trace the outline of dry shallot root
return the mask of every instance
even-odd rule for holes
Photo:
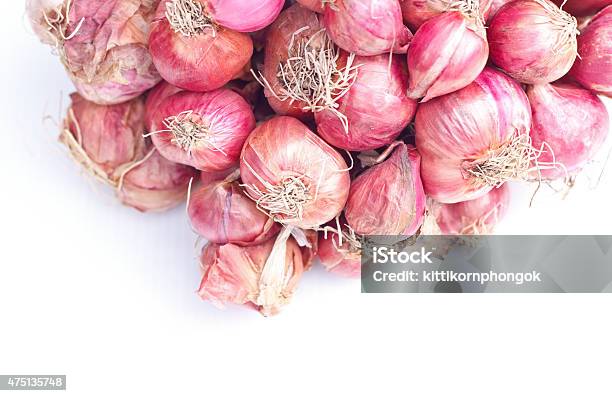
[[[186,199],[189,181],[198,174],[193,168],[171,162],[162,157],[149,140],[144,138],[144,104],[142,99],[136,99],[122,104],[106,106],[89,102],[76,93],[71,95],[72,101],[62,128],[60,140],[69,150],[71,156],[89,174],[116,190],[117,196],[122,203],[144,212],[166,210],[178,205]]]

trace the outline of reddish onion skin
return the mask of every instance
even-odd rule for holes
[[[206,93],[188,92],[180,92],[165,99],[159,106],[154,116],[152,126],[152,139],[161,154],[171,161],[192,166],[200,170],[210,172],[222,171],[231,167],[238,162],[239,157],[242,146],[249,134],[255,127],[255,118],[249,105],[239,94],[227,89],[221,89]],[[164,125],[164,121],[171,117],[175,117],[187,111],[193,112],[189,119],[208,130],[207,137],[196,143],[190,153],[175,142],[175,134]]]
[[[561,7],[566,11],[578,17],[581,17],[593,15],[607,6],[612,5],[612,0],[568,0],[563,4],[565,0],[553,0],[557,5]]]
[[[486,157],[487,153],[500,147],[507,143],[518,133],[528,133],[531,123],[531,113],[527,97],[520,85],[504,74],[491,68],[486,68],[479,77],[466,88],[421,104],[417,110],[415,125],[416,129],[416,146],[422,157],[421,174],[426,194],[443,203],[454,203],[478,198],[493,188],[489,186],[479,187],[465,177],[463,170],[464,162]]]
[[[257,208],[256,204],[244,194],[237,181],[220,181],[203,187],[191,195],[189,203],[188,212],[193,229],[201,236],[211,243],[222,244],[230,243],[242,246],[254,245],[265,242],[278,233],[279,227],[271,218]]]
[[[157,2],[148,0],[115,0],[111,1],[71,0],[28,0],[26,4],[28,15],[35,32],[44,43],[57,47],[57,51],[71,79],[83,97],[98,104],[118,104],[134,99],[158,83],[161,79],[153,64],[147,48],[150,23]],[[62,20],[69,23],[61,23],[51,28],[46,20]],[[63,36],[58,32],[63,29]]]
[[[345,206],[350,186],[348,167],[342,156],[295,118],[279,116],[260,124],[250,136],[244,146],[240,159],[240,174],[248,195],[255,200],[261,199],[262,195],[255,190],[263,192],[270,191],[261,180],[272,186],[281,186],[284,180],[291,177],[299,177],[306,186],[310,199],[304,204],[301,218],[282,214],[276,214],[276,219],[281,222],[301,228],[312,228],[320,226],[337,217]]]
[[[360,151],[380,148],[393,142],[412,120],[416,111],[417,103],[406,96],[407,83],[408,77],[405,64],[399,56],[394,56],[390,64],[389,55],[381,55],[372,57],[356,57],[353,63],[360,66],[354,83],[345,95],[339,99],[338,111],[347,117],[349,128],[347,132],[338,116],[328,109],[315,113],[318,134],[331,145],[351,151]]]
[[[267,305],[258,305],[258,299],[263,292],[260,286],[260,279],[265,266],[274,246],[276,240],[272,239],[262,244],[246,247],[230,244],[223,245],[209,244],[203,249],[200,261],[202,277],[198,292],[199,296],[204,300],[210,301],[217,306],[221,308],[228,304],[243,305],[257,310],[266,316],[277,314],[280,309],[290,301],[305,268],[303,253],[293,238],[289,238],[286,243],[286,253],[284,259],[284,281],[282,291],[273,301],[267,300]]]
[[[400,4],[404,21],[413,32],[416,32],[424,22],[447,11],[454,0],[400,0]],[[484,18],[487,19],[491,5],[496,0],[479,0],[479,9]]]
[[[479,198],[473,200],[451,204],[439,204],[435,210],[436,221],[443,235],[481,234],[492,234],[497,224],[506,216],[510,203],[510,189],[506,183],[499,188],[495,188],[488,193]]]
[[[577,52],[576,36],[577,32],[577,21],[548,0],[517,0],[507,4],[500,9],[492,20],[487,31],[490,49],[490,55],[492,62],[518,81],[527,84],[540,84],[554,81],[565,75],[571,68],[576,58]],[[559,24],[563,24],[573,31],[568,36],[564,37],[564,32]]]
[[[487,21],[490,22],[502,6],[503,6],[507,3],[508,3],[514,0],[492,0],[491,3],[488,16]]]
[[[608,6],[594,17],[588,25],[582,31],[578,39],[578,52],[581,56],[576,61],[570,73],[573,78],[583,86],[596,92],[612,98],[612,6]]]
[[[420,155],[414,147],[400,143],[387,160],[368,169],[354,180],[351,187],[345,210],[345,216],[349,226],[359,235],[412,235],[416,232],[423,222],[425,207],[425,195],[420,175]]]
[[[318,256],[323,266],[330,272],[343,277],[352,278],[358,278],[361,273],[361,256],[360,252],[350,247],[348,242],[344,240],[342,245],[339,244],[339,240],[337,234],[329,233],[326,238],[324,233],[319,233],[318,246]]]
[[[333,6],[327,6],[324,13],[324,24],[330,37],[338,46],[346,51],[363,56],[373,56],[391,52],[405,54],[413,34],[403,24],[401,10],[398,0],[335,0]]]
[[[489,49],[484,28],[469,20],[461,13],[457,11],[443,13],[425,22],[417,32],[408,51],[408,68],[410,74],[408,96],[414,99],[423,98],[423,103],[431,99],[460,89],[470,84],[480,73],[484,68],[488,59]]]
[[[543,153],[539,161],[550,162],[555,161],[563,165],[570,174],[580,170],[588,161],[592,160],[607,138],[610,129],[609,118],[605,105],[595,94],[578,86],[563,83],[529,86],[527,92],[532,111],[532,127],[531,136],[534,147],[540,149],[544,143],[550,148]],[[563,178],[567,176],[564,169],[558,168],[542,170],[542,176],[547,179]]]
[[[319,13],[323,13],[325,9],[323,4],[321,0],[297,0],[297,3],[310,10]]]
[[[238,75],[249,62],[253,52],[253,42],[247,34],[237,32],[217,25],[215,35],[210,28],[199,34],[188,37],[174,31],[165,15],[166,5],[170,0],[161,3],[153,23],[149,39],[150,52],[157,70],[166,81],[185,90],[204,92],[214,90],[221,87]]]
[[[160,105],[166,98],[175,94],[182,91],[182,89],[174,86],[164,81],[163,81],[157,85],[148,93],[147,98],[145,104],[145,108],[146,126],[148,130],[153,131],[152,127],[154,122],[155,115]]]
[[[280,13],[284,5],[284,0],[258,0],[256,3],[251,0],[206,0],[207,11],[214,21],[218,24],[230,29],[240,32],[253,32],[264,28],[273,23]]]
[[[272,25],[268,31],[266,38],[265,55],[263,75],[269,83],[273,91],[272,93],[267,86],[264,92],[270,105],[275,112],[280,115],[287,115],[306,120],[312,117],[312,113],[302,110],[307,104],[302,101],[292,101],[288,100],[282,101],[276,97],[275,93],[281,93],[282,83],[277,76],[279,69],[279,65],[284,64],[288,58],[288,49],[292,40],[297,41],[303,38],[310,37],[320,31],[323,27],[317,14],[301,6],[296,4],[283,11],[279,17]],[[305,27],[309,27],[309,29],[303,31],[296,35],[295,33]]]

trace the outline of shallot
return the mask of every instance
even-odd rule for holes
[[[492,20],[487,31],[492,62],[518,81],[527,84],[538,84],[552,82],[562,77],[570,70],[577,56],[577,39],[578,31],[576,18],[561,10],[549,0],[516,0],[501,8]]]
[[[497,0],[410,0],[400,0],[400,4],[404,20],[408,26],[412,31],[416,32],[424,22],[447,11],[463,3],[466,5],[471,4],[478,3],[479,9],[483,16],[486,20],[491,4]]]
[[[545,179],[554,179],[564,177],[581,169],[588,161],[592,160],[607,138],[610,129],[609,118],[605,105],[595,94],[578,86],[564,83],[554,83],[528,86],[527,94],[531,105],[533,121],[531,135],[534,147],[539,149],[544,146],[548,149],[541,156],[542,161],[563,165],[540,171]]]
[[[327,229],[319,233],[317,258],[318,257],[322,265],[330,272],[345,277],[353,278],[361,276],[361,252],[362,246],[360,241],[356,234],[347,227],[342,227],[340,231],[333,229],[330,231]],[[340,236],[339,232],[343,233]]]
[[[504,74],[491,68],[486,68],[472,84],[463,89],[419,105],[416,116],[416,146],[422,157],[421,174],[426,194],[443,203],[454,203],[478,198],[509,180],[529,180],[539,153],[532,147],[530,137],[531,113],[527,97],[520,85]]]
[[[208,15],[214,23],[239,32],[253,32],[263,29],[272,23],[278,16],[284,5],[284,0],[257,0],[257,3],[252,0],[205,0],[205,4]]]
[[[564,10],[578,17],[590,16],[596,13],[607,6],[612,5],[612,0],[554,0],[555,3]]]

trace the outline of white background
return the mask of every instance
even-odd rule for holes
[[[194,292],[198,284],[195,241],[182,208],[160,215],[144,215],[116,204],[110,192],[82,176],[57,142],[57,126],[43,121],[44,116],[60,119],[59,103],[72,89],[60,65],[47,48],[39,44],[26,25],[21,1],[4,1],[0,40],[1,183],[0,296],[0,374],[68,374],[68,395],[144,394],[185,395],[252,394],[401,394],[428,395],[451,394],[482,395],[610,395],[611,295],[360,295],[358,281],[339,280],[318,268],[306,274],[293,303],[279,316],[268,319],[237,308],[220,311],[199,300]],[[612,174],[606,174],[596,190],[588,187],[601,169],[596,167],[565,201],[547,192],[538,196],[534,209],[527,207],[531,190],[516,188],[512,212],[499,229],[500,233],[553,233],[612,234]]]

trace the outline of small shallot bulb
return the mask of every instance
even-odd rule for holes
[[[239,94],[227,89],[220,89],[204,93],[190,92],[182,92],[169,96],[159,104],[151,123],[151,134],[153,141],[161,154],[171,161],[192,166],[203,171],[212,172],[225,170],[237,164],[242,146],[249,134],[255,127],[255,118],[250,106]]]
[[[227,304],[243,305],[256,309],[266,317],[278,313],[283,306],[289,303],[305,268],[304,254],[293,238],[288,238],[281,242],[272,239],[262,244],[246,247],[230,244],[221,245],[209,243],[203,250],[200,261],[202,277],[198,293],[202,299],[209,301],[221,308]]]
[[[423,103],[431,99],[460,89],[470,84],[480,73],[484,68],[488,60],[489,48],[487,42],[483,19],[478,2],[471,0],[465,0],[453,3],[449,10],[426,21],[417,32],[408,50],[408,67],[410,76],[409,83],[408,96],[414,99],[423,98]]]
[[[217,24],[239,32],[252,32],[263,29],[272,23],[278,16],[284,5],[284,0],[257,0],[256,3],[251,0],[206,0],[206,8],[212,20]]]
[[[254,202],[244,194],[238,181],[234,181],[230,178],[219,182],[214,182],[201,188],[191,195],[188,207],[188,212],[192,226],[197,233],[209,242],[219,244],[225,244],[229,243],[242,246],[255,245],[266,241],[278,232],[278,225],[266,214],[259,210]]]
[[[493,18],[487,31],[490,49],[491,60],[508,74],[520,82],[527,84],[538,84],[552,82],[564,76],[571,68],[576,58],[577,52],[577,36],[578,32],[576,19],[566,12],[561,10],[554,4],[548,0],[516,0],[502,7]]]
[[[349,169],[342,156],[295,118],[279,116],[262,123],[252,133],[245,144],[240,159],[240,174],[247,193],[257,204],[260,209],[264,210],[277,221],[283,224],[306,229],[315,228],[337,217],[344,207],[347,199],[350,185]]]
[[[578,52],[581,56],[576,61],[569,74],[583,86],[600,94],[612,97],[612,4],[596,15],[586,27],[582,31],[578,39]]]
[[[361,242],[354,232],[344,226],[341,231],[342,235],[337,232],[330,231],[320,232],[318,242],[318,257],[327,271],[344,277],[353,278],[358,278],[361,273]]]
[[[366,170],[353,181],[345,210],[345,216],[349,226],[359,235],[413,235],[422,224],[425,210],[425,196],[420,175],[420,155],[414,147],[398,142],[392,145],[386,152],[393,151],[387,160],[382,160],[387,153],[383,153],[379,163]]]
[[[173,163],[161,157],[149,141],[143,138],[144,128],[144,104],[140,98],[119,105],[103,106],[87,101],[77,94],[73,94],[71,104],[60,139],[69,149],[73,159],[95,178],[114,188],[121,202],[142,211],[159,211],[168,209],[181,203],[186,196],[190,180],[197,175],[194,169],[187,166]]]
[[[499,188],[495,188],[488,193],[481,197],[473,200],[451,204],[438,204],[434,203],[433,214],[434,215],[441,233],[445,235],[489,235],[493,233],[495,228],[505,216],[508,210],[510,203],[510,189],[506,183]]]
[[[462,1],[467,2],[464,0],[459,1],[455,0],[400,0],[400,4],[404,20],[410,29],[415,32],[418,30],[423,23],[432,18],[445,12]],[[479,0],[479,7],[483,17],[487,15],[491,4],[492,0]]]
[[[421,174],[426,194],[441,203],[454,203],[478,198],[509,180],[530,180],[539,152],[532,147],[529,133],[531,122],[531,113],[527,97],[520,85],[504,74],[491,68],[486,68],[479,77],[466,88],[432,100],[419,106],[416,117],[416,146],[422,157]]]
[[[44,43],[52,45],[80,94],[89,101],[105,105],[123,103],[139,96],[159,82],[161,78],[154,66],[148,50],[148,37],[150,24],[157,2],[148,0],[118,0],[105,2],[85,0],[27,0],[26,5],[28,15],[34,31]]]
[[[149,45],[152,58],[158,71],[167,82],[184,89],[194,91],[210,91],[221,87],[238,75],[249,62],[253,52],[253,42],[248,35],[215,24],[207,13],[203,0],[162,0],[155,16],[149,38]]]
[[[612,5],[612,0],[554,0],[555,3],[564,10],[570,13],[575,16],[579,17],[583,17],[592,15],[596,13],[607,6]]]
[[[318,134],[331,145],[351,151],[361,151],[375,149],[391,144],[409,124],[412,120],[416,111],[417,103],[406,95],[408,83],[408,75],[405,63],[401,56],[394,56],[391,60],[388,54],[371,57],[356,57],[354,63],[358,65],[357,74],[354,82],[343,96],[337,100],[339,107],[325,110],[315,113]]]
[[[331,38],[338,46],[346,51],[363,56],[373,56],[391,52],[405,54],[413,34],[403,24],[401,10],[398,0],[334,0],[327,3],[324,15],[324,24]]]
[[[556,83],[531,86],[526,90],[531,105],[533,122],[531,136],[534,147],[538,148],[545,146],[549,149],[542,154],[541,161],[561,163],[564,167],[555,167],[541,171],[543,178],[552,179],[566,177],[568,172],[574,173],[580,170],[588,161],[592,160],[607,138],[610,129],[609,118],[605,105],[595,94],[578,86],[564,83]]]

